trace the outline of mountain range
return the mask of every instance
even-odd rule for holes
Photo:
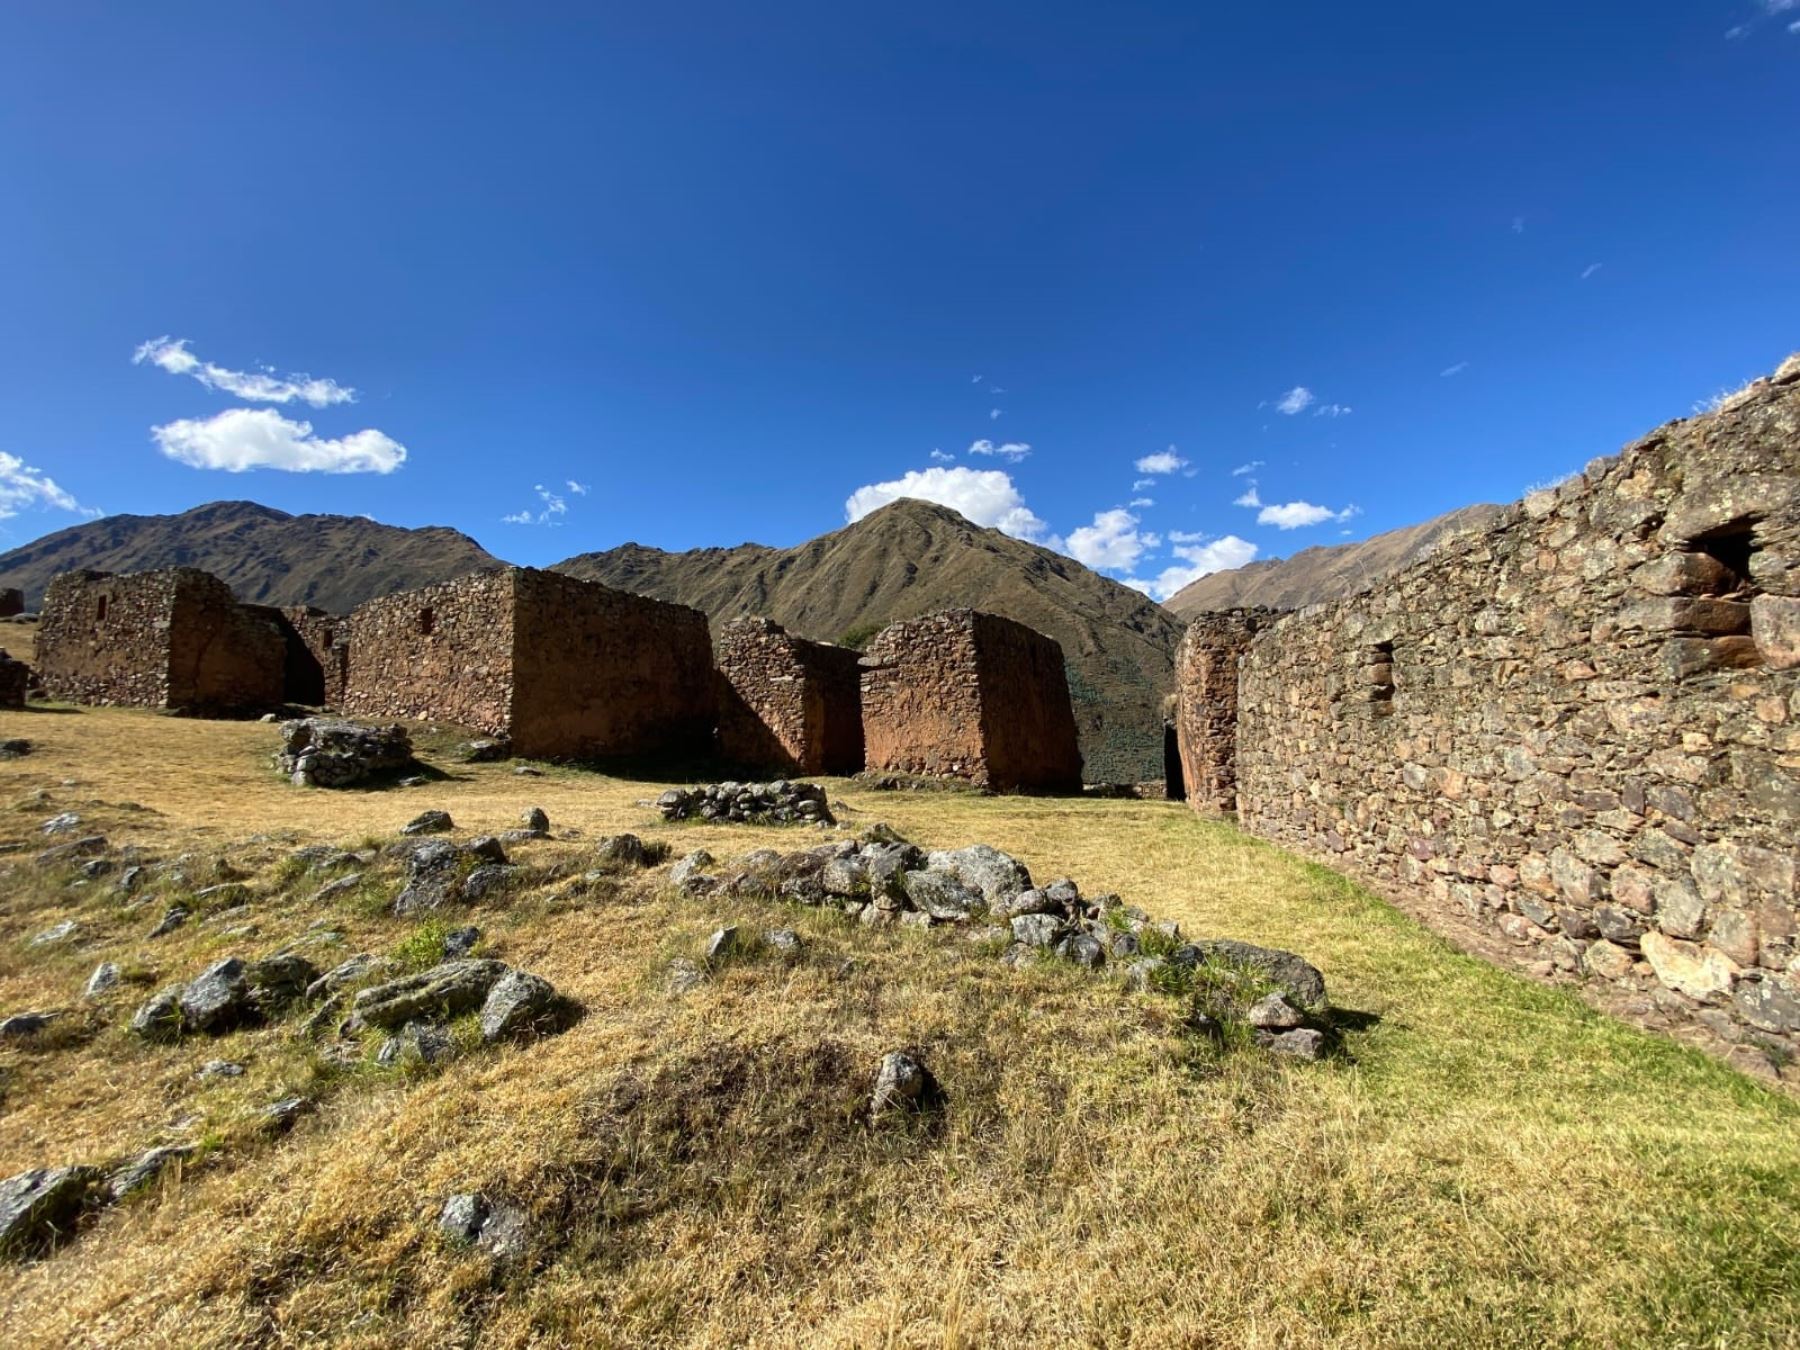
[[[1499,508],[1479,505],[1356,543],[1324,547],[1202,578],[1161,605],[1059,553],[974,524],[947,507],[905,499],[820,538],[786,549],[754,544],[671,552],[632,543],[567,559],[552,570],[695,607],[716,620],[766,614],[803,636],[859,646],[888,622],[966,605],[1009,616],[1057,639],[1063,646],[1089,780],[1134,781],[1162,776],[1162,701],[1173,685],[1173,657],[1185,620],[1202,611],[1248,605],[1294,608],[1349,593],[1431,551],[1453,533],[1483,525]],[[445,527],[402,528],[348,515],[296,515],[242,501],[210,503],[173,516],[111,516],[62,530],[0,556],[0,586],[19,586],[35,608],[52,575],[72,568],[127,572],[179,565],[199,567],[225,579],[242,599],[270,605],[308,604],[342,613],[369,599],[501,564],[469,536]]]

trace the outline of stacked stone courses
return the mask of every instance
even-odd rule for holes
[[[1264,608],[1245,608],[1197,615],[1185,632],[1176,657],[1177,690],[1174,713],[1181,763],[1181,779],[1188,799],[1197,811],[1218,816],[1237,810],[1238,671],[1241,660],[1256,633],[1276,622],[1282,612]]]
[[[196,714],[228,714],[269,710],[283,703],[286,645],[275,623],[238,602],[224,581],[193,568],[173,568],[125,575],[80,570],[55,576],[47,590],[38,633],[37,670],[48,698],[79,703],[163,708]]]
[[[1062,651],[1057,641],[1014,621],[966,608],[895,623],[876,637],[863,658],[862,695],[865,762],[869,770],[961,779],[997,791],[1079,791],[1081,760]]]
[[[799,638],[767,618],[742,618],[724,626],[715,651],[719,673],[719,741],[722,754],[732,763],[806,774],[853,774],[863,767],[859,653],[853,650]]]
[[[1729,1038],[1800,1043],[1800,856],[1800,359],[1790,359],[1773,378],[1755,383],[1703,417],[1672,423],[1557,487],[1534,492],[1494,523],[1350,599],[1300,611],[1255,633],[1242,658],[1237,688],[1236,801],[1243,825],[1395,889],[1416,892],[1497,930],[1560,970],[1648,991],[1665,1012],[1690,1016]],[[1217,671],[1202,662],[1182,670],[1198,703],[1217,681]],[[1208,730],[1199,728],[1191,748],[1202,772]]]
[[[343,710],[359,717],[447,721],[509,739],[514,753],[527,757],[576,759],[650,755],[703,749],[711,737],[716,709],[711,647],[705,616],[697,611],[536,569],[505,568],[371,601],[350,617],[349,669]]]

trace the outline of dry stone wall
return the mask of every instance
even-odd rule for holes
[[[853,650],[796,637],[769,618],[742,618],[724,626],[715,652],[719,673],[719,741],[721,752],[730,762],[792,773],[854,774],[864,766],[859,654]]]
[[[1055,640],[1010,620],[964,608],[896,623],[877,636],[863,658],[862,692],[865,762],[870,770],[955,778],[1000,791],[1079,791],[1081,760],[1061,647]]]
[[[19,588],[0,588],[0,618],[9,618],[25,613],[25,598],[23,590]]]
[[[1279,611],[1261,608],[1242,608],[1198,615],[1185,632],[1176,657],[1177,686],[1174,715],[1182,790],[1195,809],[1207,814],[1225,814],[1237,810],[1238,667],[1254,636],[1281,616]]]
[[[1707,415],[1667,426],[1556,488],[1533,493],[1484,533],[1463,538],[1358,597],[1300,612],[1255,635],[1240,668],[1237,766],[1240,818],[1249,829],[1398,888],[1416,890],[1495,928],[1563,970],[1642,989],[1667,1011],[1692,1016],[1730,1038],[1800,1042],[1800,855],[1800,358]]]
[[[714,697],[710,641],[704,614],[552,573],[513,568],[475,573],[454,581],[368,602],[351,615],[349,669],[344,709],[359,717],[448,721],[509,739],[515,753],[530,757],[579,758],[637,755],[702,748],[712,732]]]
[[[65,573],[53,579],[47,591],[38,636],[38,671],[48,697],[75,702],[165,708],[194,713],[231,713],[267,710],[284,701],[285,642],[271,620],[238,603],[224,581],[192,568],[174,568],[125,576],[86,571]]]

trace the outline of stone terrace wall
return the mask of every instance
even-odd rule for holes
[[[700,611],[550,572],[519,568],[510,574],[515,587],[513,745],[518,754],[546,758],[603,758],[703,751],[709,747],[717,715],[711,640],[706,616]]]
[[[1079,790],[1080,761],[1060,644],[1015,622],[969,610],[954,610],[893,624],[876,638],[862,660],[862,699],[866,766],[873,770],[959,778],[994,789]]]
[[[859,654],[853,650],[796,637],[769,618],[742,618],[725,625],[715,650],[719,673],[719,735],[721,752],[734,763],[804,774],[852,774],[864,767]]]
[[[369,601],[351,614],[348,671],[342,706],[347,714],[370,719],[444,720],[501,737],[511,735],[514,674],[514,583],[510,570],[487,570],[447,582]]]
[[[977,611],[974,615],[984,738],[991,786],[1004,790],[1075,792],[1081,789],[1082,763],[1062,647],[1053,639],[1013,620]]]
[[[1239,662],[1255,634],[1279,619],[1281,612],[1261,607],[1200,614],[1189,624],[1176,655],[1177,690],[1174,713],[1181,777],[1186,796],[1197,810],[1207,814],[1233,813],[1238,807],[1237,759]]]
[[[49,697],[73,702],[166,708],[195,713],[266,711],[282,702],[284,647],[275,627],[237,602],[224,582],[197,569],[179,568],[127,575],[72,571],[55,577],[48,588],[38,638],[38,672]]]
[[[1533,494],[1484,534],[1457,541],[1362,596],[1300,612],[1255,637],[1241,669],[1238,765],[1241,819],[1251,829],[1400,888],[1413,888],[1491,925],[1561,969],[1648,990],[1665,1011],[1689,1014],[1729,1037],[1800,1037],[1800,966],[1796,966],[1800,806],[1800,359],[1729,401],[1716,413],[1668,426],[1558,488]]]

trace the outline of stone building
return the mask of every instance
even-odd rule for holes
[[[896,623],[877,636],[862,659],[862,697],[865,761],[868,769],[961,779],[1000,791],[1079,791],[1082,766],[1062,650],[1058,642],[1015,621],[963,608]]]
[[[270,619],[237,602],[225,582],[194,568],[173,568],[125,575],[80,570],[55,576],[47,589],[37,639],[37,672],[48,698],[79,703],[164,708],[198,714],[228,714],[267,711],[284,702],[285,642]]]
[[[547,758],[605,758],[703,749],[710,741],[716,711],[712,654],[706,618],[697,611],[549,572],[507,567],[367,602],[351,615],[345,712],[364,717],[447,721],[509,739],[517,755]]]
[[[288,607],[246,606],[277,627],[284,640],[284,698],[287,703],[321,708],[341,706],[349,674],[349,619],[309,606]]]
[[[0,588],[0,618],[9,618],[25,613],[25,598],[23,590],[19,588]]]
[[[1464,537],[1358,596],[1297,612],[1254,634],[1239,668],[1236,763],[1239,818],[1248,829],[1493,928],[1555,968],[1652,992],[1657,1005],[1735,1037],[1779,1038],[1800,1047],[1800,382],[1799,357],[1706,415],[1669,425],[1557,487],[1533,493],[1484,532]],[[1217,681],[1203,660],[1188,678]]]
[[[741,618],[728,623],[721,632],[716,651],[719,679],[719,744],[725,758],[743,766],[806,774],[852,774],[863,768],[863,747],[859,652],[798,637],[768,618]]]
[[[1260,607],[1198,614],[1186,630],[1176,655],[1177,688],[1171,729],[1176,761],[1166,774],[1171,796],[1184,795],[1198,810],[1208,814],[1227,814],[1237,810],[1238,666],[1254,635],[1280,618],[1280,612]]]
[[[0,709],[20,710],[25,708],[34,676],[31,666],[14,658],[9,654],[0,650]]]

